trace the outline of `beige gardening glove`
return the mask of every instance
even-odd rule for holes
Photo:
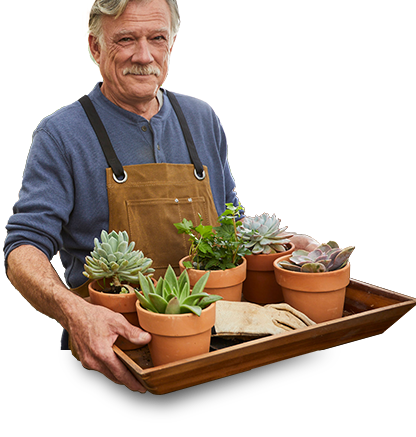
[[[215,330],[217,336],[260,336],[280,334],[316,324],[306,316],[285,303],[273,304],[262,306],[246,302],[217,301],[216,306],[216,315]]]

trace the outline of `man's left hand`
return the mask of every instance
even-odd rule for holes
[[[301,234],[294,234],[290,239],[290,240],[295,246],[295,250],[299,250],[301,249],[305,250],[309,252],[314,250],[315,248],[319,246],[319,242],[307,235]]]

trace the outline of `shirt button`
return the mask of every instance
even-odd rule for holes
[[[158,143],[157,148],[160,152],[160,148],[161,149],[159,144]]]
[[[142,128],[141,128],[143,132],[146,132],[147,130],[147,126],[142,126]]]

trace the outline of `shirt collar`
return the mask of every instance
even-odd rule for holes
[[[98,82],[92,91],[89,95],[95,104],[97,104],[107,111],[115,113],[128,119],[135,123],[145,120],[144,118],[132,112],[126,110],[116,105],[106,98],[101,91],[102,82]],[[160,88],[157,94],[157,98],[159,105],[159,112],[152,118],[163,118],[169,115],[170,109],[170,105],[166,105],[164,90]]]

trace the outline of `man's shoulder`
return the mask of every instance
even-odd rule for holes
[[[200,99],[187,95],[175,92],[171,92],[177,99],[182,109],[185,111],[189,110],[190,112],[214,113],[212,107],[206,102]]]
[[[37,130],[44,130],[52,132],[59,131],[63,129],[66,130],[69,128],[73,129],[75,126],[79,126],[80,124],[85,122],[85,119],[82,107],[78,101],[70,104],[59,109],[53,113],[45,117],[38,125]]]

